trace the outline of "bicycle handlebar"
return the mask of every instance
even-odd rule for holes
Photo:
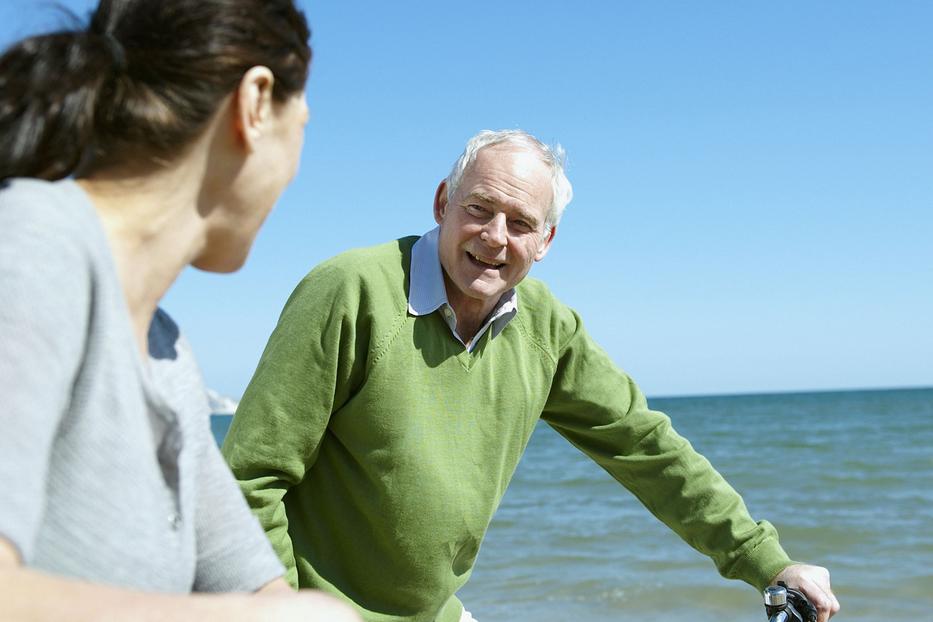
[[[763,593],[766,613],[770,622],[817,622],[817,614],[816,609],[802,592],[788,587],[784,582],[780,581],[777,586],[768,586]]]

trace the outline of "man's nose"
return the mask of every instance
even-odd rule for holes
[[[500,212],[488,221],[484,228],[485,235],[484,241],[493,246],[505,246],[507,242],[507,223],[505,214]]]

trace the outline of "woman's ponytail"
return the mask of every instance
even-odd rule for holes
[[[201,132],[222,101],[236,89],[246,70],[258,65],[269,66],[275,77],[273,96],[278,102],[303,90],[311,57],[308,26],[293,0],[100,0],[85,29],[33,37],[15,44],[0,57],[0,180],[20,176],[57,180],[72,174],[92,174],[110,166],[158,165],[171,159]]]
[[[98,100],[113,76],[119,53],[102,34],[80,32],[59,32],[25,39],[7,50],[0,58],[0,179],[25,176],[54,180],[68,176],[75,171],[94,137],[95,112]]]

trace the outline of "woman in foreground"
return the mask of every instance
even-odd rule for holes
[[[289,0],[101,0],[87,28],[35,37],[16,43],[0,57],[0,416],[0,478],[5,488],[0,506],[0,619],[355,620],[344,606],[318,593],[292,593],[281,578],[282,568],[241,497],[210,435],[205,392],[193,357],[172,320],[156,306],[185,265],[222,273],[235,270],[243,264],[259,226],[296,170],[307,112],[303,91],[311,56],[305,18]],[[189,592],[238,592],[213,597]]]

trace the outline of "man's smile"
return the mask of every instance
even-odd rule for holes
[[[490,260],[478,257],[466,250],[466,254],[472,263],[483,269],[498,269],[506,266],[505,262],[497,262],[494,260]]]

